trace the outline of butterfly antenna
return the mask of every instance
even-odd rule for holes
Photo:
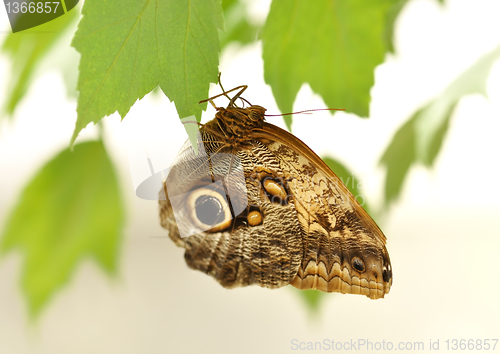
[[[265,114],[265,116],[283,116],[295,114],[300,114],[312,112],[317,111],[328,111],[326,110],[335,111],[344,111],[347,109],[328,108],[324,108],[326,109],[313,109],[295,112],[288,113],[282,114]]]

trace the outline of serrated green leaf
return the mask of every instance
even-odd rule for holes
[[[0,248],[3,254],[18,249],[24,257],[22,281],[22,288],[27,298],[30,312],[33,317],[37,316],[53,294],[67,282],[78,264],[86,258],[93,258],[107,273],[114,273],[116,269],[117,257],[124,217],[123,206],[115,171],[102,143],[93,141],[75,145],[73,153],[67,148],[45,165],[37,174],[24,190],[15,209],[9,219],[1,239]]]
[[[416,112],[411,117],[397,132],[379,162],[387,168],[387,173],[385,185],[385,203],[387,207],[399,196],[405,179],[411,165],[420,163],[429,168],[433,165],[443,143],[454,110],[460,99],[464,96],[477,93],[486,95],[486,82],[494,62],[500,58],[500,46],[480,59],[456,79],[437,97]]]
[[[19,102],[22,100],[34,78],[34,74],[46,56],[65,32],[72,29],[79,15],[79,9],[74,9],[66,14],[39,26],[16,33],[11,33],[7,35],[6,39],[1,48],[1,52],[7,54],[11,60],[11,69],[7,71],[10,73],[9,84],[6,96],[4,99],[2,116],[6,115],[12,116]]]
[[[77,111],[78,117],[72,140],[73,143],[79,132],[90,122],[96,123],[105,116],[118,111],[122,118],[126,115],[132,105],[159,85],[168,98],[175,102],[180,118],[194,115],[200,120],[202,110],[207,104],[199,105],[198,101],[207,97],[210,82],[216,82],[218,76],[219,32],[223,27],[222,11],[220,0],[195,0],[191,1],[165,0],[152,1],[146,0],[114,0],[108,1],[86,0],[82,11],[83,15],[72,45],[81,53],[80,72],[78,83],[79,94]]]
[[[308,83],[313,91],[321,95],[328,106],[332,108],[343,108],[364,118],[369,115],[370,89],[374,83],[374,67],[383,62],[385,50],[383,35],[387,11],[393,2],[389,0],[373,1],[353,0],[349,1],[341,0],[274,0],[262,34],[265,81],[270,85],[281,112],[291,112],[296,95],[303,83]]]
[[[330,157],[322,157],[323,160],[334,173],[339,177],[342,182],[350,191],[353,195],[368,213],[370,214],[369,210],[368,203],[360,188],[361,184],[359,180],[353,174],[350,170],[349,170],[342,164],[336,160]]]

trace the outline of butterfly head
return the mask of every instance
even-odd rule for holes
[[[264,114],[266,109],[258,105],[254,105],[244,108],[237,107],[233,105],[226,108],[221,107],[217,107],[217,112],[214,120],[207,122],[204,127],[224,140],[225,140],[228,145],[234,146],[245,145],[245,142],[248,142],[248,138],[251,131],[256,128],[262,127],[265,118]]]
[[[264,107],[256,105],[252,105],[246,109],[248,113],[247,112],[248,119],[252,122],[261,123],[264,119],[264,115],[266,110]]]

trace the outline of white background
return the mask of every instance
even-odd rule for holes
[[[498,255],[500,248],[500,162],[500,67],[497,62],[488,81],[489,100],[477,94],[462,99],[453,117],[448,134],[433,170],[413,168],[405,185],[402,198],[380,224],[386,235],[394,272],[394,285],[385,299],[373,301],[363,296],[332,294],[325,296],[318,316],[311,316],[296,290],[289,286],[275,291],[254,287],[226,290],[207,275],[187,269],[182,251],[174,245],[160,226],[156,203],[135,198],[128,162],[128,149],[138,126],[169,123],[160,136],[168,143],[167,159],[172,159],[186,137],[173,105],[163,96],[147,97],[135,105],[122,123],[117,115],[106,118],[106,143],[120,172],[121,186],[127,202],[127,219],[120,259],[120,276],[110,281],[89,259],[79,266],[69,284],[55,296],[37,324],[30,324],[19,286],[22,263],[21,254],[11,254],[0,260],[0,353],[121,353],[293,353],[291,341],[345,341],[367,339],[373,342],[424,342],[427,352],[430,340],[440,340],[440,349],[445,350],[445,339],[473,339],[500,338]],[[365,120],[346,114],[331,115],[325,112],[294,116],[293,132],[321,156],[330,155],[345,163],[362,180],[367,198],[374,204],[381,204],[383,172],[378,165],[380,157],[394,133],[414,111],[443,90],[452,80],[480,57],[500,44],[500,3],[496,0],[448,0],[443,8],[433,0],[412,0],[402,12],[396,27],[396,55],[387,55],[385,63],[376,69],[376,84],[372,90],[371,118]],[[66,98],[63,80],[58,71],[49,71],[38,78],[19,107],[14,122],[0,122],[0,229],[4,227],[8,211],[31,176],[53,155],[68,144],[76,118],[76,101]],[[267,107],[269,113],[278,113],[269,87],[264,84],[260,43],[249,47],[230,46],[220,59],[224,86],[250,85],[244,96],[252,102]],[[295,106],[295,110],[324,107],[323,102],[304,85]],[[269,1],[253,1],[248,8],[256,21],[262,21],[269,9]],[[0,92],[7,89],[8,58],[0,57]],[[81,135],[82,140],[96,136],[95,127],[89,127]],[[0,9],[0,29],[8,29],[7,15]],[[283,127],[282,118],[267,119]],[[204,120],[215,113],[209,109]]]

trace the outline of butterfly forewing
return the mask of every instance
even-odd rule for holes
[[[206,156],[196,156],[193,149],[184,149],[175,162],[165,182],[165,199],[160,201],[160,214],[162,226],[166,228],[176,244],[186,249],[185,258],[190,267],[204,272],[212,276],[224,286],[229,288],[254,284],[270,288],[281,287],[290,283],[297,273],[302,257],[302,239],[296,214],[293,204],[283,205],[272,202],[262,194],[261,179],[276,174],[279,164],[273,154],[256,141],[243,150],[236,151],[213,141],[214,137],[208,132],[201,130]],[[223,230],[199,229],[198,213],[191,212],[199,206],[195,203],[189,202],[193,194],[199,195],[200,188],[209,197],[219,194],[227,193],[223,199],[231,203],[233,213],[231,222]],[[220,156],[233,156],[232,172],[239,170],[233,166],[238,161],[244,175],[244,186],[238,187],[236,192],[231,193],[231,189],[236,189],[235,179],[227,180],[230,163],[220,163]],[[207,188],[207,176],[216,180],[222,178],[227,181],[225,190]],[[244,198],[246,207],[241,213],[235,212],[235,201]],[[261,222],[252,225],[248,218],[251,213],[261,215]],[[172,203],[179,195],[185,202]],[[192,231],[190,235],[186,235],[186,230]]]

